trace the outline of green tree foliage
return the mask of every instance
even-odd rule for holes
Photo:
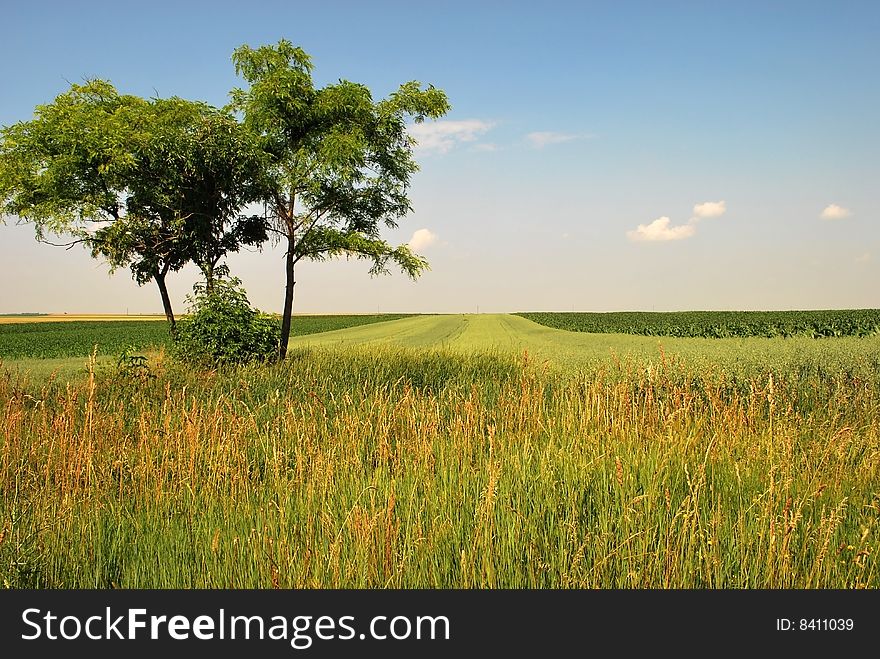
[[[393,227],[410,209],[408,187],[411,176],[418,168],[413,156],[413,141],[406,133],[406,122],[441,117],[450,109],[445,93],[429,85],[425,90],[419,82],[407,82],[385,100],[374,101],[367,86],[343,80],[318,89],[313,83],[311,58],[301,49],[282,39],[276,46],[240,47],[234,51],[233,59],[237,72],[250,86],[232,91],[233,107],[243,114],[245,126],[253,132],[266,156],[263,199],[269,229],[286,247],[285,273],[286,281],[279,355],[284,358],[290,333],[296,265],[302,259],[323,260],[344,255],[371,261],[371,274],[386,273],[391,263],[415,279],[427,266],[427,262],[404,245],[394,247],[380,237],[380,226]]]
[[[249,140],[248,134],[231,113],[180,98],[148,100],[121,94],[108,82],[98,80],[73,86],[52,103],[37,107],[34,119],[4,128],[0,140],[0,198],[4,212],[34,224],[39,239],[48,233],[69,236],[90,248],[93,256],[104,258],[112,270],[127,266],[140,286],[153,279],[159,288],[167,318],[174,327],[174,317],[165,283],[166,275],[193,261],[201,270],[210,289],[222,257],[244,245],[258,245],[267,239],[263,219],[240,217],[240,210],[248,201],[260,197],[253,173],[261,171],[262,154]]]
[[[100,222],[114,219],[121,213],[119,192],[126,188],[135,159],[136,145],[149,139],[144,123],[149,102],[134,96],[120,95],[109,82],[95,80],[82,85],[75,84],[52,103],[36,107],[34,119],[3,128],[0,144],[0,188],[5,212],[34,223],[39,237],[46,232],[62,234],[86,221]]]
[[[229,253],[237,251],[243,245],[260,245],[267,239],[262,217],[242,217],[241,210],[246,203],[260,197],[256,176],[261,172],[261,154],[233,115],[204,104],[173,98],[152,100],[153,121],[149,144],[142,151],[134,177],[140,182],[153,180],[152,184],[138,184],[128,202],[128,211],[137,217],[153,218],[160,225],[176,226],[186,258],[196,264],[203,273],[207,288],[211,287],[215,279],[226,274],[225,270],[217,272],[218,264]]]
[[[271,316],[263,314],[251,307],[238,279],[216,279],[210,288],[204,284],[197,284],[194,288],[194,294],[188,298],[190,302],[190,315],[180,321],[173,342],[173,351],[176,357],[186,362],[202,365],[216,365],[270,360],[276,356],[279,337],[278,322]]]

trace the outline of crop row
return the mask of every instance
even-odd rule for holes
[[[806,336],[811,337],[869,336],[880,334],[880,310],[874,309],[856,310],[776,311],[716,311],[648,312],[572,313],[523,313],[517,314],[542,325],[564,330],[594,333],[615,333],[683,337],[708,337],[712,338],[757,336],[764,337]]]

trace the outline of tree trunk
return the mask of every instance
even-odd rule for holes
[[[205,287],[206,293],[211,294],[214,292],[214,263],[207,262],[201,267],[205,281]]]
[[[154,278],[159,288],[165,314],[170,326],[172,334],[174,333],[176,327],[176,323],[166,285],[165,280],[166,273],[158,271],[154,273]]]
[[[287,251],[285,257],[286,261],[285,265],[286,281],[285,293],[279,349],[279,356],[281,360],[285,359],[287,352],[287,345],[289,340],[291,328],[292,310],[294,294],[295,278],[294,274],[295,268],[295,235],[291,231],[288,235],[288,242]]]

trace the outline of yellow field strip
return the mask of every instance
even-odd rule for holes
[[[165,321],[165,316],[161,314],[150,315],[98,314],[49,314],[47,315],[21,316],[0,316],[0,324],[10,324],[44,322],[62,322],[85,321],[143,321],[150,320]]]

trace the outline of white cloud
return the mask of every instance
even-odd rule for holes
[[[830,221],[843,219],[852,215],[852,212],[848,209],[835,204],[830,204],[824,209],[820,215],[821,219]]]
[[[407,129],[409,135],[417,141],[415,151],[422,154],[433,153],[448,153],[457,143],[477,141],[478,137],[492,128],[494,124],[476,119],[466,120],[442,120],[409,125]]]
[[[856,263],[867,263],[872,260],[872,256],[870,252],[865,252],[855,258]]]
[[[428,229],[422,228],[414,232],[408,244],[412,250],[418,252],[437,242],[438,236]]]
[[[586,137],[583,135],[544,131],[530,133],[526,135],[526,139],[534,149],[541,149],[548,145],[568,142]]]
[[[723,200],[715,202],[705,202],[694,205],[692,223],[702,219],[718,217],[722,215],[726,212],[726,202]]]
[[[498,145],[493,143],[482,142],[474,145],[471,149],[472,151],[481,152],[494,152],[498,150]]]
[[[635,229],[627,232],[628,238],[633,241],[669,241],[686,239],[695,235],[697,224],[704,219],[709,218],[720,217],[726,213],[726,201],[721,201],[697,203],[693,207],[693,215],[686,224],[670,226],[670,218],[665,216],[659,218],[647,225],[641,224]]]
[[[670,226],[670,217],[663,216],[655,220],[648,225],[640,224],[636,229],[627,232],[628,238],[633,241],[669,241],[686,239],[694,235],[696,228],[691,224],[674,226]]]

